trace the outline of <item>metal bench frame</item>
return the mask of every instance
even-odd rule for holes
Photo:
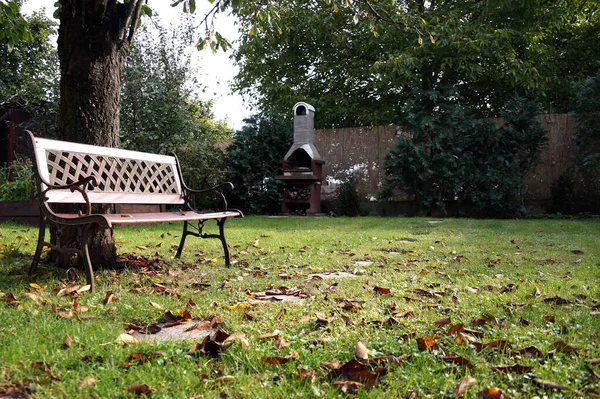
[[[243,217],[242,211],[234,209],[228,209],[224,191],[233,189],[233,185],[228,182],[203,190],[190,189],[184,182],[177,157],[83,144],[40,138],[28,132],[33,146],[35,171],[38,184],[39,202],[41,210],[38,241],[29,274],[35,274],[44,246],[59,251],[77,253],[82,259],[88,285],[94,290],[94,271],[91,263],[87,239],[90,228],[96,226],[113,230],[114,225],[144,224],[162,222],[183,222],[183,231],[175,258],[181,257],[187,235],[203,238],[218,238],[222,242],[226,267],[230,265],[230,254],[224,231],[224,225],[228,217]],[[171,212],[120,214],[104,214],[92,213],[92,204],[152,204],[183,205],[183,211]],[[211,193],[221,198],[220,211],[204,213],[194,210],[192,198],[197,195],[205,195]],[[78,228],[78,247],[60,247],[60,234],[63,228]],[[50,204],[84,204],[85,211],[78,214],[54,213]],[[44,241],[46,225],[54,225],[57,229],[57,241],[53,244]],[[219,230],[218,234],[203,233],[204,224],[206,220],[215,220]]]

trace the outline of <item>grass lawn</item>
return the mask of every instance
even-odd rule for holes
[[[248,217],[228,221],[226,228],[234,265],[225,268],[219,241],[189,238],[181,261],[173,259],[181,227],[174,224],[116,228],[115,233],[119,254],[127,258],[128,267],[122,272],[96,271],[97,292],[87,292],[82,271],[78,284],[72,272],[42,264],[36,277],[26,276],[38,230],[11,223],[0,224],[0,397],[69,398],[195,398],[397,398],[491,398],[598,397],[600,390],[600,220],[496,220],[401,218],[288,218]],[[202,321],[196,328],[211,328],[213,332],[207,339],[166,342],[129,342],[135,329],[163,322]],[[276,300],[268,300],[270,294],[280,294]]]

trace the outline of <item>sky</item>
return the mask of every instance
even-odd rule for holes
[[[213,54],[209,49],[198,52],[195,48],[192,52],[193,56],[192,67],[198,70],[201,82],[206,85],[206,91],[199,96],[205,100],[215,100],[213,111],[217,119],[227,121],[228,125],[237,130],[241,129],[243,118],[250,116],[252,111],[239,94],[230,92],[229,83],[237,73],[237,68],[229,58],[229,53],[220,52]],[[155,15],[159,17],[163,25],[168,25],[178,19],[178,15],[183,12],[182,7],[171,7],[172,0],[149,0],[148,4],[154,11]],[[233,17],[223,14],[219,14],[215,23],[216,30],[233,42],[237,37],[237,28]],[[56,0],[25,0],[22,11],[26,16],[45,7],[47,15],[51,18],[54,11],[54,4]],[[199,0],[197,4],[196,14],[195,18],[200,22],[208,10],[212,7],[208,0]],[[202,32],[198,32],[199,37]]]

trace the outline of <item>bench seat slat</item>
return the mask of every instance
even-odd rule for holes
[[[144,224],[162,222],[177,222],[203,220],[212,220],[230,217],[238,217],[242,214],[238,211],[230,211],[207,213],[197,213],[193,211],[184,211],[182,212],[145,213],[119,214],[105,214],[101,216],[105,217],[112,225],[125,225]],[[58,214],[59,217],[76,219],[80,217],[76,214]]]

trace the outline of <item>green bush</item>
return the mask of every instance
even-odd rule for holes
[[[255,115],[244,120],[245,126],[235,133],[228,155],[229,179],[234,185],[233,197],[230,201],[232,205],[250,213],[274,213],[280,210],[282,199],[281,193],[282,183],[273,178],[281,172],[281,161],[292,144],[292,131],[288,124],[276,118],[266,115]]]
[[[35,198],[36,194],[35,176],[33,170],[33,166],[30,160],[26,159],[16,159],[7,166],[0,169],[0,201],[6,201],[29,200]]]
[[[453,89],[444,91],[417,91],[404,109],[404,117],[401,124],[409,133],[398,138],[388,152],[384,160],[386,179],[378,193],[378,199],[384,200],[401,192],[414,198],[417,204],[427,210],[429,214],[435,209],[446,210],[446,204],[453,202],[458,203],[461,212],[493,216],[505,216],[514,215],[524,211],[523,202],[526,191],[523,182],[525,175],[539,163],[541,151],[547,140],[546,133],[536,116],[541,111],[538,105],[518,98],[506,106],[502,115],[507,121],[498,128],[493,121],[481,119],[460,104],[460,96]]]
[[[361,198],[358,189],[358,178],[355,173],[349,173],[347,178],[339,185],[336,191],[336,207],[339,214],[343,216],[359,216],[361,213]]]

